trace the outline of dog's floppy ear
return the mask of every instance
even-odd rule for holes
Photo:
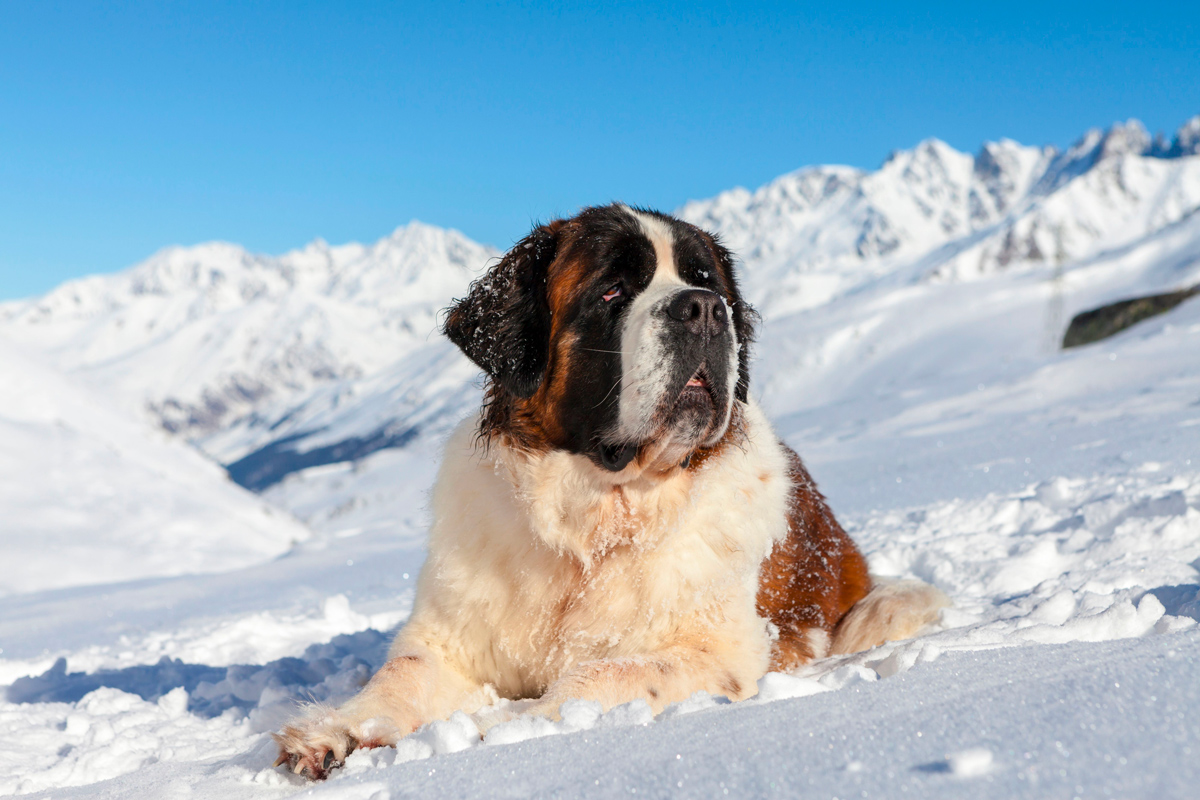
[[[739,348],[738,358],[739,370],[735,394],[736,399],[747,403],[750,378],[749,373],[751,347],[756,337],[757,324],[761,316],[741,295],[735,283],[733,293],[736,299],[731,308],[735,332],[738,338]]]
[[[442,331],[476,364],[504,389],[522,398],[531,397],[540,383],[547,365],[550,343],[550,313],[546,290],[547,269],[557,253],[559,222],[537,227],[506,254],[499,263],[471,285],[468,295],[451,306]]]

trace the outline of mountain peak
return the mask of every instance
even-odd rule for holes
[[[410,236],[433,235],[441,236],[451,232],[447,229],[431,225],[414,218],[407,222],[396,227],[391,233],[379,241],[404,239]]]
[[[1152,141],[1145,127],[1139,120],[1131,119],[1123,123],[1118,122],[1105,129],[1091,128],[1062,154],[1065,160],[1075,163],[1085,163],[1090,166],[1101,161],[1125,155],[1144,155],[1151,149]]]
[[[1177,130],[1169,155],[1173,157],[1180,157],[1194,155],[1200,155],[1200,115],[1196,115],[1187,121]]]
[[[943,161],[967,156],[944,141],[935,137],[930,137],[920,141],[910,149],[898,149],[891,151],[881,166],[880,171],[886,170],[891,166],[897,164],[908,165],[914,163],[926,163],[932,161]]]
[[[1142,123],[1134,118],[1122,123],[1115,123],[1106,131],[1100,141],[1099,159],[1103,159],[1123,155],[1141,155],[1146,153],[1151,145],[1151,137]]]
[[[917,153],[941,156],[948,154],[964,155],[955,148],[944,141],[936,137],[929,137],[920,141],[917,146],[913,148],[913,152]]]
[[[1123,156],[1145,156],[1170,159],[1200,154],[1200,114],[1186,121],[1176,132],[1170,145],[1161,133],[1152,139],[1143,124],[1137,119],[1130,119],[1123,123],[1115,123],[1106,130],[1091,129],[1071,146],[1064,155],[1069,160],[1086,164],[1088,169],[1095,164]]]

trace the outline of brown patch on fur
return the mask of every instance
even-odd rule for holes
[[[726,674],[720,682],[720,686],[723,692],[731,699],[738,699],[742,693],[742,685],[732,674]]]
[[[559,241],[557,256],[548,269],[547,288],[547,297],[552,316],[552,325],[561,320],[563,313],[577,300],[579,295],[588,285],[588,272],[591,263],[584,253],[576,252],[576,244],[582,227],[577,218],[560,222],[557,230]]]
[[[815,655],[805,631],[816,627],[830,634],[848,611],[870,591],[871,583],[865,560],[853,542],[838,523],[797,454],[782,444],[788,450],[793,491],[787,537],[775,547],[764,563],[760,576],[757,603],[759,613],[778,627],[779,637],[773,649],[770,670],[787,671],[809,662]]]
[[[515,396],[492,380],[487,380],[483,418],[480,427],[481,438],[486,442],[496,435],[503,436],[506,444],[524,452],[544,452],[561,446],[564,438],[558,415],[566,411],[564,400],[570,380],[571,365],[575,362],[576,337],[564,324],[568,310],[587,285],[588,260],[574,250],[582,226],[576,219],[552,221],[546,228],[558,241],[555,256],[546,269],[546,301],[550,311],[550,345],[548,362],[540,384],[532,396],[527,398]]]
[[[485,373],[484,399],[479,430],[479,441],[487,447],[497,437],[502,437],[506,445],[525,452],[544,452],[552,448],[558,439],[553,411],[555,407],[553,394],[548,388],[557,360],[557,337],[553,335],[553,327],[563,307],[555,304],[563,298],[551,290],[557,282],[549,280],[550,271],[561,258],[579,227],[574,221],[558,219],[541,227],[507,253],[491,271],[500,271],[510,264],[521,264],[524,268],[545,270],[548,291],[546,300],[550,307],[552,331],[549,361],[542,381],[532,397],[522,398],[509,391]],[[527,245],[536,233],[557,243],[548,255],[549,261],[536,268],[527,261],[530,257]]]
[[[505,445],[522,452],[537,453],[551,449],[536,418],[518,406],[518,399],[488,379],[484,392],[483,413],[481,419],[479,441],[487,447],[496,439],[501,439]]]
[[[565,405],[565,398],[568,393],[578,336],[571,330],[559,326],[557,313],[554,319],[551,350],[547,372],[540,387],[533,397],[523,403],[526,412],[538,422],[549,441],[558,441],[562,436],[559,414]]]

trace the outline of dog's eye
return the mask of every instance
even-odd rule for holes
[[[607,303],[623,295],[623,290],[619,284],[613,286],[602,296],[602,300]]]

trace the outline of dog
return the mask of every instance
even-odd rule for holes
[[[356,749],[391,745],[422,725],[461,710],[472,713],[502,698],[534,700],[528,712],[555,718],[562,702],[578,697],[608,708],[642,698],[656,712],[701,690],[737,701],[753,695],[767,670],[788,671],[827,655],[854,652],[917,633],[947,603],[939,591],[917,581],[874,585],[863,557],[833,515],[799,457],[779,439],[749,393],[750,347],[757,317],[739,291],[733,257],[716,236],[663,213],[613,203],[538,226],[492,267],[450,308],[442,330],[486,375],[482,410],[452,433],[432,494],[433,521],[412,615],[393,641],[387,661],[357,696],[337,708],[314,706],[275,735],[281,765],[318,780]]]

